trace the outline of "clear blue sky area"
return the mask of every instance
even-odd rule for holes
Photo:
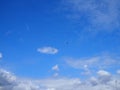
[[[119,12],[120,12],[116,6],[111,7],[108,6],[107,8],[100,5],[96,1],[94,5],[99,6],[94,9],[90,9],[84,2],[83,6],[75,3],[73,0],[70,0],[71,2],[63,0],[0,0],[0,53],[2,53],[2,57],[0,63],[0,67],[3,67],[9,69],[19,76],[27,77],[40,78],[51,77],[55,73],[59,73],[59,76],[76,77],[80,77],[84,78],[85,76],[81,73],[87,70],[84,69],[86,68],[92,71],[90,72],[95,75],[95,71],[99,69],[103,69],[107,70],[113,73],[120,68],[118,64],[113,63],[108,65],[110,66],[104,68],[104,67],[100,66],[99,68],[97,66],[93,67],[96,63],[93,59],[98,56],[98,59],[94,59],[100,63],[104,62],[106,60],[114,60],[120,64],[120,34],[120,19]],[[43,47],[49,49],[46,47],[51,47],[51,49],[56,49],[49,52],[49,50],[43,53]],[[78,62],[77,66],[74,62],[71,66],[71,62],[73,61]],[[56,69],[52,69],[55,65],[59,66]],[[91,62],[93,60],[92,64],[87,62]],[[107,61],[107,65],[103,64],[107,66],[108,62]],[[55,52],[53,51],[58,50]],[[80,62],[83,61],[83,63]]]

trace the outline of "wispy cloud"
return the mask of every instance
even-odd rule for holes
[[[82,81],[78,78],[51,78],[35,80],[33,79],[21,79],[17,77],[11,73],[3,69],[1,70],[0,71],[0,90],[112,90],[116,89],[119,90],[120,88],[120,78],[116,78],[111,74],[109,72],[102,70],[97,71],[98,75],[97,77],[92,77],[87,80],[83,81]],[[103,82],[104,80],[104,84]]]
[[[64,3],[68,9],[68,10],[72,12],[71,14],[70,12],[71,16],[71,17],[75,17],[79,19],[77,20],[82,20],[80,19],[84,18],[86,23],[85,27],[88,27],[85,29],[90,29],[95,31],[102,30],[111,31],[116,30],[118,30],[116,29],[120,27],[120,18],[119,14],[120,12],[119,7],[120,9],[120,4],[119,0],[98,0],[100,1],[96,0],[64,0]]]
[[[120,65],[119,57],[114,57],[106,55],[106,57],[104,54],[103,56],[99,56],[87,58],[73,59],[75,58],[66,58],[65,60],[68,65],[73,68],[77,69],[81,69],[85,71],[85,72],[92,73],[90,72],[94,70],[95,71],[101,69],[110,69],[115,67],[119,67]]]
[[[0,53],[0,60],[3,56],[2,53]]]
[[[58,49],[51,47],[41,47],[43,48],[38,48],[37,51],[44,54],[54,54],[58,53]]]

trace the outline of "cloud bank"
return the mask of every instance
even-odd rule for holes
[[[115,76],[106,71],[102,70],[100,70],[97,72],[98,76],[89,78],[88,80],[82,81],[78,78],[54,78],[42,79],[36,80],[30,79],[32,80],[28,79],[21,79],[17,77],[11,73],[3,69],[0,69],[0,90],[119,90],[120,88],[120,77],[113,77]]]
[[[38,48],[37,51],[44,54],[54,54],[58,53],[58,49],[51,47],[41,47],[43,48]]]

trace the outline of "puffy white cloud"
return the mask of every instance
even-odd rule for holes
[[[54,54],[58,53],[58,49],[51,47],[41,47],[43,48],[38,48],[37,51],[41,53],[48,54]]]
[[[3,69],[0,69],[0,90],[39,90],[40,89],[38,85],[34,84],[32,81],[28,80],[21,80],[17,78],[16,77],[16,76],[9,72]]]
[[[110,76],[110,73],[106,71],[102,70],[100,70],[99,72],[98,70],[98,75],[101,76]]]
[[[78,78],[51,78],[35,80],[33,79],[29,80],[31,79],[19,79],[17,76],[17,78],[11,73],[5,70],[1,69],[0,72],[0,90],[112,90],[116,89],[119,90],[120,88],[120,78],[117,78],[111,77],[110,81],[106,83],[105,84],[101,83],[101,81],[99,77],[100,75],[100,77],[104,77],[108,76],[107,77],[111,75],[109,72],[102,70],[98,71],[98,77],[91,77],[90,79],[83,81],[82,81]]]
[[[1,52],[0,55],[0,59],[3,57]]]
[[[51,68],[53,69],[51,70],[55,71],[59,71],[59,67],[57,64]]]
[[[118,30],[114,28],[116,28],[120,27],[120,18],[119,14],[120,12],[119,7],[120,9],[120,4],[119,0],[99,0],[101,1],[95,0],[64,0],[64,3],[65,5],[72,13],[71,17],[78,18],[85,18],[86,23],[87,21],[88,26],[90,26],[94,31],[94,29],[97,30],[102,30],[102,29],[110,31],[108,30]]]
[[[105,83],[109,81],[110,81],[111,77],[111,74],[109,72],[102,70],[98,71],[97,73],[99,76],[99,80],[101,83]]]
[[[9,85],[15,83],[16,79],[16,77],[9,72],[5,70],[1,69],[0,70],[0,85],[7,86],[5,85]]]
[[[11,73],[3,69],[0,69],[0,90],[10,90],[11,89],[12,90],[12,88],[16,83],[16,77]]]

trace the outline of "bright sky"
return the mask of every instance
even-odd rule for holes
[[[84,81],[92,76],[96,76],[98,72],[99,74],[103,73],[108,75],[110,73],[113,75],[117,75],[120,71],[120,12],[120,0],[0,0],[0,68],[8,70],[14,73],[17,77],[32,78],[36,79],[38,78],[42,79],[45,78],[63,77],[70,78],[79,78]],[[53,89],[46,89],[49,90],[55,90]]]

